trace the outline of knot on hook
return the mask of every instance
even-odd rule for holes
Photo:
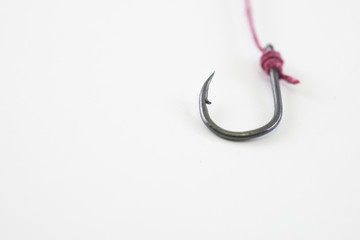
[[[260,62],[261,62],[261,66],[268,75],[271,69],[277,69],[279,73],[279,78],[284,80],[292,84],[298,84],[299,82],[300,81],[290,76],[283,74],[283,66],[284,62],[279,52],[272,50],[268,50],[270,51],[265,51],[262,56]]]

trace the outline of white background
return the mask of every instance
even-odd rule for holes
[[[201,122],[198,111],[198,97],[201,86],[214,69],[218,71],[210,88],[211,115],[219,125],[232,130],[247,130],[265,124],[272,116],[272,99],[269,81],[258,65],[260,54],[251,39],[242,0],[2,0],[0,4],[0,240],[92,239],[217,240],[223,239],[330,240],[360,240],[360,151],[359,147],[360,91],[360,2],[353,0],[302,0],[296,1],[274,0],[253,0],[254,20],[262,44],[271,43],[281,52],[286,62],[284,72],[300,79],[302,84],[295,86],[281,82],[284,106],[284,114],[281,124],[271,135],[250,142],[234,143],[215,137]]]

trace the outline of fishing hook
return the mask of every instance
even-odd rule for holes
[[[215,134],[220,137],[228,140],[237,141],[243,141],[262,136],[270,132],[276,128],[280,121],[282,116],[282,101],[280,88],[279,81],[279,73],[277,69],[271,68],[269,73],[273,96],[274,104],[274,114],[272,118],[268,123],[261,127],[253,130],[241,132],[235,132],[226,130],[218,126],[210,117],[207,105],[212,103],[208,99],[208,92],[211,81],[213,79],[215,72],[210,76],[204,84],[201,90],[200,95],[200,100],[199,105],[201,118],[205,125]],[[269,45],[266,47],[266,51],[273,50],[273,46]]]

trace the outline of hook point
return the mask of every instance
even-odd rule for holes
[[[208,100],[208,89],[212,79],[213,79],[214,76],[216,72],[215,70],[210,76],[205,83],[206,88],[205,89],[206,94],[205,95],[205,103],[209,105],[213,103],[212,102]]]

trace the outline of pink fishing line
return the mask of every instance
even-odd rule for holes
[[[266,73],[269,74],[270,70],[274,68],[278,70],[279,74],[279,78],[284,80],[292,84],[298,84],[300,81],[290,76],[283,74],[283,66],[284,62],[279,52],[272,50],[266,50],[260,45],[255,29],[252,15],[252,11],[251,7],[250,0],[245,0],[246,12],[248,21],[254,41],[258,49],[262,52],[262,56],[260,60],[260,62],[261,66]]]

